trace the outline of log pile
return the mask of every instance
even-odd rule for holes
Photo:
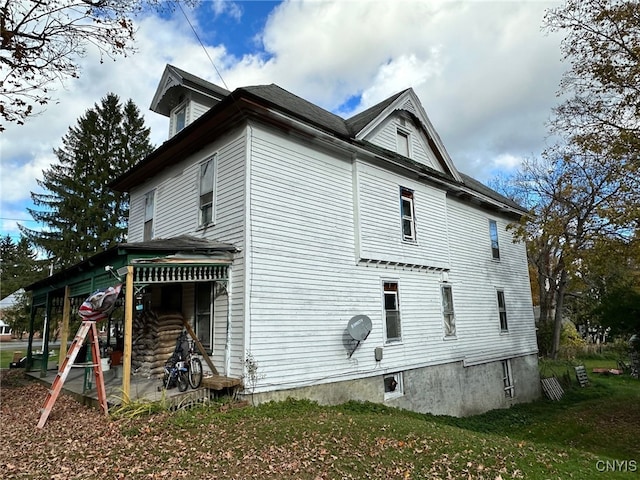
[[[175,349],[177,339],[183,328],[183,316],[179,313],[158,313],[151,311],[146,311],[134,317],[132,332],[132,372],[137,376],[142,376],[146,378],[162,378],[166,361],[170,358]]]

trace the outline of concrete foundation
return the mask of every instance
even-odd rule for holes
[[[510,359],[514,390],[513,398],[505,395],[502,361],[498,361],[465,367],[462,362],[458,362],[396,372],[402,376],[402,393],[385,400],[383,375],[353,380],[268,392],[254,393],[253,400],[256,404],[271,401],[280,401],[288,398],[307,399],[326,405],[334,405],[350,401],[369,401],[419,412],[439,415],[466,416],[482,413],[490,410],[509,407],[514,404],[530,402],[540,397],[540,383],[537,358],[536,354]]]

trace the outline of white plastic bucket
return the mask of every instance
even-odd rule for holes
[[[103,372],[105,371],[109,371],[110,369],[109,358],[101,358],[101,364]]]

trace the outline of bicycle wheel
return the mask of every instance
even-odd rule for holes
[[[191,388],[196,389],[201,385],[203,374],[202,364],[199,358],[193,357],[190,362],[189,369],[188,377]]]
[[[188,374],[188,372],[184,371],[179,371],[177,380],[178,388],[179,391],[182,392],[186,391],[189,385]]]

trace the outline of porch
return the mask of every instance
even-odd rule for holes
[[[203,378],[201,387],[195,390],[189,388],[184,392],[180,392],[177,387],[165,390],[160,379],[132,375],[130,379],[130,388],[129,397],[130,401],[159,402],[164,402],[168,409],[176,409],[200,403],[204,403],[214,398],[225,395],[235,395],[242,387],[242,380],[218,375],[210,375]],[[69,373],[62,387],[62,392],[73,397],[82,404],[99,408],[98,394],[92,369],[83,365],[75,365]],[[117,366],[103,372],[107,402],[110,408],[124,403],[123,397],[122,366]],[[30,377],[49,387],[54,383],[58,370],[50,369],[43,377],[40,371],[26,372]]]
[[[161,378],[164,364],[174,349],[178,333],[186,329],[205,365],[202,393],[184,392],[193,397],[208,398],[218,392],[241,387],[241,365],[231,363],[231,337],[230,274],[235,246],[185,236],[165,240],[160,239],[134,244],[122,244],[27,287],[33,294],[29,344],[27,352],[27,371],[37,370],[31,375],[51,385],[58,373],[48,367],[50,328],[54,317],[60,327],[60,344],[67,347],[75,311],[89,294],[107,286],[121,283],[124,294],[105,322],[105,337],[100,339],[101,356],[110,355],[115,367],[104,374],[107,402],[111,405],[141,399],[153,401],[185,396],[176,389],[163,390]],[[86,368],[81,365],[72,369],[63,386],[65,391],[91,403],[98,400],[92,372],[86,379]],[[37,356],[33,350],[34,320],[39,311],[44,312],[43,349]],[[60,348],[58,362],[63,362],[67,352],[65,348]],[[204,292],[204,303],[197,296],[198,292]],[[222,366],[220,375],[214,363]],[[214,338],[214,327],[218,335]]]

